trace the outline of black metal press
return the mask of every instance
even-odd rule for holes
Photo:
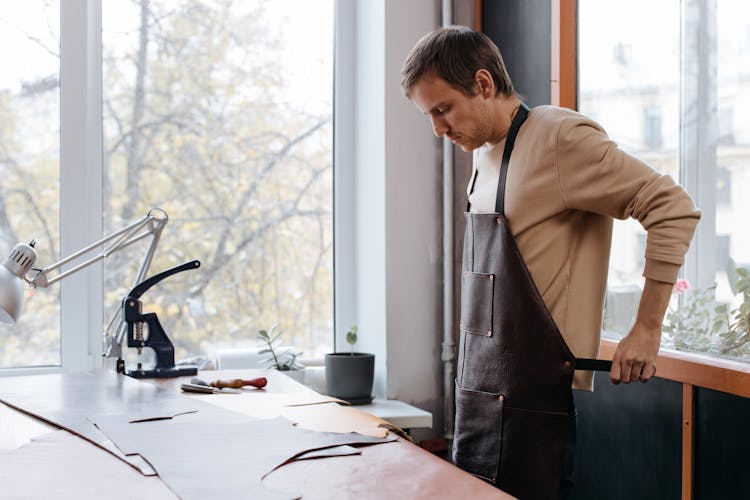
[[[168,269],[149,278],[136,285],[122,301],[123,318],[127,325],[127,347],[138,348],[139,355],[144,347],[154,349],[156,356],[156,363],[153,369],[143,369],[140,361],[136,370],[126,370],[122,359],[118,360],[117,371],[134,378],[170,378],[197,374],[197,366],[175,366],[174,357],[174,346],[164,330],[156,314],[152,312],[143,313],[140,297],[150,288],[167,277],[180,272],[200,268],[200,261],[194,260],[184,264]],[[144,323],[147,329],[147,336],[144,336]]]

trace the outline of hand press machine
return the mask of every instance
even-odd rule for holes
[[[164,330],[156,314],[152,312],[143,313],[140,297],[150,288],[167,277],[180,272],[197,268],[201,265],[197,259],[183,264],[166,270],[151,277],[136,285],[122,301],[122,317],[127,326],[127,346],[137,349],[139,357],[145,347],[153,349],[156,355],[156,365],[150,369],[143,369],[141,361],[137,362],[137,368],[133,370],[126,370],[124,360],[120,357],[117,362],[117,371],[135,378],[168,378],[193,375],[197,375],[197,366],[175,366],[174,357],[174,346]],[[147,328],[147,336],[144,335],[144,323]]]

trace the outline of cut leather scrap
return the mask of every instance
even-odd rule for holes
[[[307,407],[303,409],[289,407],[282,409],[282,415],[291,420],[299,427],[314,430],[330,432],[355,432],[375,437],[386,437],[389,431],[412,442],[411,437],[402,429],[381,418],[353,407],[343,407],[332,404],[322,404],[314,407]]]
[[[194,396],[215,405],[247,415],[264,419],[282,416],[292,420],[298,427],[319,431],[345,433],[356,432],[369,436],[385,438],[390,430],[403,437],[410,439],[403,430],[378,417],[349,406],[340,406],[334,403],[346,403],[336,398],[315,394],[301,393],[285,394],[265,393],[258,390],[240,395],[220,396],[208,395]]]
[[[303,460],[323,458],[336,457],[340,456],[361,455],[361,450],[352,446],[346,445],[342,445],[323,449],[310,451],[297,456],[293,460]]]
[[[98,428],[126,455],[138,454],[151,464],[165,483],[182,499],[239,498],[287,499],[291,496],[269,490],[262,483],[263,477],[284,464],[311,451],[347,444],[375,444],[391,442],[398,438],[381,439],[354,433],[328,433],[296,428],[285,418],[227,423],[219,421],[204,422],[188,421],[193,415],[186,415],[177,419],[150,421],[131,424],[123,416],[103,415],[92,417]]]
[[[315,393],[304,393],[281,394],[254,390],[236,394],[227,395],[213,394],[189,395],[190,398],[202,401],[250,416],[263,419],[274,418],[282,415],[284,407],[310,407],[322,404],[341,401],[335,398],[319,395]]]
[[[380,424],[379,427],[386,429],[391,432],[413,443],[415,441],[411,437],[405,430],[390,423],[391,422],[385,422]]]
[[[130,419],[128,423],[137,423],[142,422],[159,420],[172,419],[181,415],[184,415],[192,413],[195,413],[199,410],[187,410],[179,412],[165,415],[153,416],[148,416]]]
[[[184,396],[179,392],[140,382],[129,377],[106,370],[98,370],[93,372],[55,374],[14,377],[0,377],[0,401],[17,410],[69,431],[104,449],[137,469],[144,475],[156,475],[155,471],[145,462],[136,457],[125,456],[88,420],[88,416],[106,413],[121,415],[134,419],[172,416],[188,411],[200,410],[201,419],[248,420],[248,417]]]
[[[299,427],[312,430],[326,432],[336,432],[340,433],[353,432],[375,437],[383,438],[387,436],[388,430],[381,425],[389,425],[385,420],[365,412],[348,407],[342,407],[335,404],[322,404],[303,408],[293,407],[286,407],[282,409],[282,415],[292,421]]]
[[[80,500],[86,498],[117,500],[127,500],[135,498],[153,500],[174,500],[175,496],[157,476],[146,477],[124,461],[112,459],[107,451],[65,430],[56,430],[35,438],[20,448],[0,451],[0,496],[5,500],[45,499],[68,500]]]

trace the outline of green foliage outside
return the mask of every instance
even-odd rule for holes
[[[665,319],[663,330],[669,344],[679,349],[737,357],[750,356],[750,337],[748,330],[750,323],[750,270],[736,266],[731,258],[727,270],[727,275],[731,291],[740,298],[739,305],[733,307],[727,304],[717,304],[714,299],[714,288],[688,290],[684,292],[682,306],[668,312]]]

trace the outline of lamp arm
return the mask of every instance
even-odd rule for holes
[[[159,242],[162,231],[169,220],[166,212],[159,208],[153,208],[141,219],[40,270],[33,268],[23,278],[32,288],[45,288],[127,247],[146,238],[151,238],[139,271],[134,281],[133,287],[142,282],[145,278]],[[103,333],[105,348],[105,356],[121,358],[122,354],[122,341],[127,331],[127,325],[123,319],[117,324],[116,335],[109,334],[117,318],[121,318],[119,306],[115,314]],[[78,260],[103,245],[105,246],[98,254],[68,269],[49,278],[49,273],[58,270],[61,266]]]
[[[127,247],[151,235],[152,239],[140,270],[136,283],[140,282],[145,275],[152,259],[162,231],[168,220],[167,213],[158,208],[153,208],[140,220],[117,231],[45,268],[40,270],[30,279],[24,278],[33,288],[45,288],[90,265],[102,260],[112,254]],[[48,277],[49,273],[89,253],[98,247],[109,242],[113,242],[97,255],[51,278]],[[145,227],[146,231],[140,234],[136,234]]]
[[[103,339],[105,346],[105,351],[104,356],[108,358],[116,358],[120,359],[122,356],[122,343],[127,331],[127,326],[119,307],[118,307],[103,334]],[[168,219],[165,212],[161,211],[165,216],[164,220],[159,224],[155,223],[160,219],[155,220],[150,233],[152,238],[138,273],[133,283],[133,287],[144,281],[159,242],[162,230]],[[110,333],[115,322],[119,318],[114,336]]]

